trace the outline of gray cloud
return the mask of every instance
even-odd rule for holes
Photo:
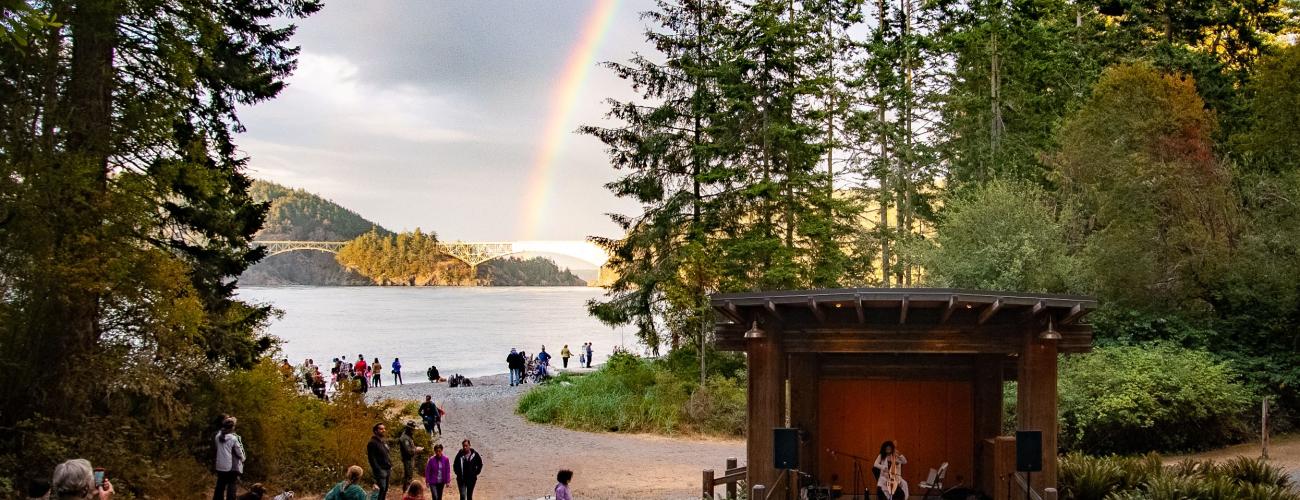
[[[238,141],[242,150],[251,156],[253,175],[317,192],[391,228],[435,230],[444,238],[472,240],[517,238],[523,235],[521,205],[561,72],[594,1],[337,1],[329,2],[317,16],[299,21],[300,67],[279,99],[241,111],[248,130]],[[615,177],[598,142],[591,138],[573,135],[557,158],[551,200],[536,237],[546,239],[578,239],[590,235],[612,235],[618,231],[603,213],[630,211],[636,207],[609,194],[601,185]],[[644,50],[638,13],[649,6],[648,0],[620,2],[614,21],[597,54],[597,60],[624,60],[635,50]],[[567,126],[601,122],[605,97],[628,97],[627,85],[602,69],[593,69]]]

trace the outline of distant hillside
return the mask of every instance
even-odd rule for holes
[[[588,282],[567,269],[562,269],[552,260],[541,257],[526,259],[511,257],[485,262],[478,267],[478,279],[482,282],[486,282],[494,286],[585,286]]]
[[[346,241],[368,232],[373,228],[382,234],[392,234],[388,230],[364,218],[355,212],[305,190],[289,188],[272,182],[256,180],[250,188],[251,197],[260,202],[270,202],[271,206],[262,230],[257,235],[256,240],[335,241]],[[372,281],[356,273],[346,270],[336,263],[334,254],[310,251],[296,251],[269,257],[248,269],[240,278],[241,283],[247,285],[368,285]]]
[[[241,285],[302,285],[331,286],[387,284],[446,285],[479,284],[493,286],[585,286],[587,281],[546,258],[500,259],[480,264],[476,278],[469,277],[469,268],[445,255],[438,260],[447,262],[439,266],[440,271],[418,279],[390,280],[374,280],[340,265],[334,254],[312,251],[295,251],[269,257],[248,269],[240,278]],[[272,182],[256,180],[249,191],[255,201],[272,203],[263,227],[255,240],[268,241],[282,240],[301,241],[349,241],[375,230],[376,237],[397,238],[394,233],[370,221],[353,211],[305,190],[289,188]]]

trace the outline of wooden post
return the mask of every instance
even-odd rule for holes
[[[783,498],[785,490],[775,491],[783,486],[775,484],[780,472],[775,467],[773,429],[784,424],[784,403],[786,370],[784,353],[779,340],[781,333],[778,326],[770,324],[764,325],[765,337],[748,340],[748,405],[747,446],[747,479],[749,484],[772,489],[775,498]]]
[[[1269,460],[1269,424],[1268,420],[1269,408],[1269,399],[1265,396],[1262,401],[1261,426],[1262,459]]]
[[[985,484],[992,476],[991,469],[994,465],[990,459],[992,455],[985,452],[983,448],[990,445],[993,439],[1001,435],[1003,415],[1003,355],[976,355],[972,383],[974,411],[974,478],[976,488],[985,491],[992,491],[993,484]]]
[[[767,500],[766,486],[759,484],[752,486],[752,493],[750,497],[751,500]]]
[[[1045,488],[1043,496],[1043,500],[1058,500],[1058,491],[1054,488]]]
[[[703,479],[702,484],[703,486],[701,499],[712,499],[714,495],[713,493],[715,488],[714,475],[714,470],[710,469],[703,470]]]
[[[1025,430],[1040,430],[1042,434],[1042,471],[1032,475],[1031,488],[1037,491],[1057,487],[1057,434],[1058,430],[1057,387],[1057,340],[1039,339],[1040,327],[1032,324],[1024,333],[1024,343],[1018,362],[1017,407],[1018,428]]]
[[[731,481],[728,481],[726,485],[726,498],[729,500],[734,500],[737,496],[737,486],[735,480]],[[730,471],[736,469],[738,465],[737,459],[734,457],[729,457],[726,461],[726,473],[730,474]]]
[[[816,475],[819,470],[818,465],[820,454],[817,446],[818,438],[819,379],[820,374],[818,354],[790,354],[788,362],[789,377],[791,388],[790,396],[791,426],[800,430],[800,437],[798,449],[799,457],[799,469]],[[797,490],[797,479],[791,487]]]

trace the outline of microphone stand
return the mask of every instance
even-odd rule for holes
[[[826,449],[831,454],[833,458],[842,455],[853,459],[853,478],[852,491],[855,493],[861,490],[864,500],[869,498],[869,493],[865,487],[865,482],[864,471],[862,467],[862,462],[870,462],[874,463],[874,459],[853,454],[840,452],[829,448]]]

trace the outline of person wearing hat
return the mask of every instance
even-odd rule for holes
[[[413,461],[415,456],[419,453],[423,452],[425,448],[416,446],[412,436],[416,428],[415,421],[407,421],[403,430],[399,437],[400,456],[403,466],[403,480],[402,485],[409,485],[413,476]]]
[[[221,429],[214,437],[216,447],[215,466],[217,481],[212,500],[235,500],[238,481],[243,469],[243,463],[246,458],[242,439],[234,431],[236,424],[236,417],[228,416],[222,419]]]

